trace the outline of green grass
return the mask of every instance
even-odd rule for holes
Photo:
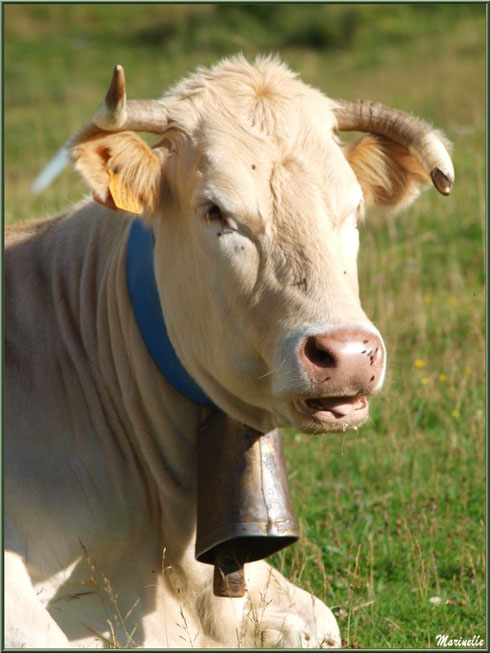
[[[485,7],[481,5],[376,5],[232,6],[194,5],[10,5],[5,7],[5,214],[7,222],[55,214],[86,192],[74,173],[68,170],[40,197],[28,195],[29,183],[70,134],[88,121],[104,94],[115,62],[126,66],[129,97],[154,97],[196,65],[208,65],[226,53],[277,50],[304,79],[334,97],[368,97],[416,113],[443,129],[454,144],[455,194],[445,199],[430,189],[408,211],[396,216],[372,215],[362,229],[359,272],[364,309],[382,331],[388,346],[389,376],[383,395],[372,401],[372,419],[362,430],[341,436],[313,437],[291,432],[284,434],[293,496],[304,534],[300,543],[273,558],[289,577],[334,607],[346,647],[420,648],[434,646],[439,632],[454,637],[485,636],[484,547],[485,528],[484,351],[485,75]],[[439,606],[429,599],[440,597]]]

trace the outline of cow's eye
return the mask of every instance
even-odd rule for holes
[[[225,218],[224,218],[220,208],[216,204],[212,204],[207,208],[205,213],[207,220],[217,222],[225,222]]]
[[[224,215],[219,206],[212,204],[205,209],[205,217],[207,221],[217,229],[217,235],[219,236],[225,233],[229,233],[238,230],[238,226],[236,222],[233,218]]]

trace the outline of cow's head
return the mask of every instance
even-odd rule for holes
[[[450,194],[455,173],[441,137],[423,123],[400,111],[367,101],[334,101],[299,81],[284,65],[273,59],[259,59],[252,65],[239,56],[184,80],[158,101],[126,101],[122,68],[117,66],[109,93],[94,118],[94,124],[80,134],[72,150],[76,166],[91,185],[96,199],[110,207],[140,211],[155,233],[155,274],[169,335],[185,367],[214,402],[231,415],[263,431],[290,424],[306,432],[338,431],[362,424],[368,417],[368,397],[382,387],[387,356],[381,335],[361,309],[357,280],[358,224],[369,207],[403,208],[416,197],[420,186],[432,180],[441,193]],[[343,130],[371,132],[358,141],[343,147],[336,134]],[[145,131],[160,134],[150,149],[133,131]]]

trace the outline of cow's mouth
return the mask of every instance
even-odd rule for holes
[[[318,427],[325,427],[325,431],[344,431],[351,428],[359,426],[365,422],[369,413],[369,405],[366,396],[354,396],[352,397],[327,397],[304,399],[293,401],[292,404],[295,412],[302,422],[306,422],[306,431],[310,430],[308,427],[308,422],[313,422],[313,430],[318,430]]]

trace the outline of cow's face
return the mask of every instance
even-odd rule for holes
[[[305,134],[301,149],[287,152],[271,139],[240,138],[231,131],[225,137],[226,122],[222,120],[221,128],[201,129],[198,142],[177,138],[173,155],[166,163],[167,202],[163,214],[155,220],[157,277],[170,336],[185,365],[211,397],[228,412],[266,428],[292,424],[305,431],[336,430],[364,423],[368,412],[366,397],[382,385],[385,361],[383,341],[360,307],[357,276],[358,226],[364,211],[363,193],[357,179],[331,132]],[[192,161],[192,174],[182,177],[180,160]]]
[[[290,76],[282,91],[273,79],[246,92],[235,84],[228,98],[219,83],[213,95],[205,83],[200,93],[179,89],[165,99],[170,117],[167,130],[151,150],[126,140],[138,138],[131,134],[90,134],[90,145],[80,144],[74,155],[82,172],[89,153],[103,152],[105,170],[117,168],[118,174],[137,166],[127,177],[140,202],[145,205],[155,233],[155,274],[170,338],[185,367],[209,396],[229,414],[263,431],[290,424],[306,432],[340,431],[362,424],[368,417],[368,396],[380,389],[385,373],[386,355],[382,337],[361,309],[357,276],[358,228],[367,205],[401,205],[414,195],[415,183],[428,177],[418,162],[403,148],[386,139],[369,136],[343,150],[334,136],[335,117],[328,99]],[[112,201],[106,190],[95,188],[100,200]]]

